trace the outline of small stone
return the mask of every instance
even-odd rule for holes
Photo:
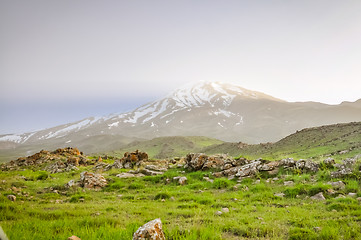
[[[348,193],[348,196],[352,197],[356,197],[357,195],[357,193],[350,193],[352,192]]]
[[[260,184],[261,181],[259,179],[255,181],[254,184]]]
[[[312,229],[316,232],[319,232],[323,229],[320,227],[315,227]]]
[[[338,182],[329,182],[326,184],[330,184],[333,188],[337,190],[341,190],[345,189],[346,185],[341,181],[336,181]]]
[[[174,201],[175,201],[175,199],[172,195],[172,198],[171,196],[169,200]]]
[[[14,202],[15,200],[16,202],[16,196],[14,195],[7,195],[7,197],[9,200]]]
[[[187,178],[186,177],[182,177],[178,176],[179,177],[174,177],[173,180],[178,181],[179,184],[181,185],[185,185],[187,181]]]
[[[361,202],[361,197],[359,197],[355,199],[358,201]]]
[[[229,213],[229,208],[223,208],[220,210],[224,213]]]
[[[334,199],[346,198],[346,196],[345,196],[341,194],[340,194]]]
[[[80,238],[74,235],[70,237],[69,236],[68,240],[82,240]]]
[[[69,182],[65,184],[66,189],[67,188],[70,188],[74,186],[75,186],[75,184],[74,180],[70,180]]]
[[[208,182],[213,183],[214,181],[215,180],[208,178],[210,177],[204,177],[202,178]]]
[[[215,215],[219,216],[223,214],[224,213],[220,211],[216,211],[215,214]]]
[[[327,189],[327,194],[332,195],[333,195],[337,193],[332,189]]]
[[[274,196],[275,196],[283,198],[285,195],[284,193],[275,193]]]
[[[310,198],[314,200],[318,200],[322,201],[326,200],[325,197],[324,197],[322,192],[320,192],[315,195]]]
[[[294,184],[294,182],[292,181],[285,181],[284,184],[284,186],[293,186]]]

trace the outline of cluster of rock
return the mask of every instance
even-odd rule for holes
[[[82,187],[85,188],[99,190],[107,185],[107,181],[102,175],[90,172],[83,172],[80,174],[80,178],[78,181],[70,180],[67,184],[66,182],[65,187],[70,188],[76,186]]]
[[[358,159],[361,157],[361,155],[358,155],[353,158],[348,158],[344,160],[343,160],[341,164],[334,164],[333,166],[339,170],[331,172],[331,177],[334,178],[341,178],[348,175],[352,174]],[[360,168],[359,170],[361,170],[361,165]]]
[[[239,165],[243,163],[245,159],[241,158],[243,159],[236,160],[229,156],[225,154],[220,154],[209,156],[203,153],[191,153],[186,155],[184,168],[194,171],[212,169],[223,170]]]
[[[310,160],[301,159],[297,161],[291,158],[283,159],[279,161],[270,161],[261,159],[253,160],[248,160],[244,158],[234,159],[226,155],[218,155],[208,156],[202,153],[189,153],[186,158],[186,163],[184,167],[192,171],[213,169],[218,171],[212,174],[216,177],[240,178],[253,176],[260,172],[267,172],[271,175],[277,174],[280,168],[297,170],[303,173],[310,172],[316,173],[315,172],[319,171],[321,164]],[[356,158],[351,158],[344,160],[342,164],[336,164],[333,158],[329,158],[325,159],[322,164],[329,168],[337,168],[338,170],[331,173],[331,177],[336,178],[343,177],[352,173],[359,156],[354,157]]]
[[[22,157],[5,164],[1,165],[1,170],[15,170],[23,167],[34,166],[41,166],[47,163],[53,163],[52,166],[48,166],[46,170],[54,173],[59,172],[66,170],[72,169],[72,167],[82,165],[87,165],[92,163],[76,148],[72,148],[68,147],[69,148],[60,148],[52,152],[43,150],[30,156],[26,157]]]
[[[145,152],[141,152],[137,150],[133,152],[125,152],[123,158],[120,159],[116,159],[113,164],[108,164],[101,162],[98,163],[94,168],[94,170],[102,170],[107,171],[111,169],[121,169],[119,168],[131,169],[135,167],[140,167],[143,162],[148,160],[148,154]]]

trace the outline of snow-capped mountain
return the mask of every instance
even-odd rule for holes
[[[360,104],[352,103],[333,105],[309,102],[301,103],[290,103],[259,92],[248,90],[233,84],[218,82],[207,82],[203,81],[195,84],[190,84],[178,89],[161,99],[144,105],[130,112],[102,117],[91,117],[80,121],[35,132],[16,135],[6,135],[0,136],[0,149],[15,148],[22,146],[28,146],[28,150],[33,148],[29,146],[45,146],[61,147],[69,145],[77,146],[85,151],[102,151],[104,144],[109,148],[118,144],[128,142],[136,138],[152,138],[160,136],[191,135],[196,135],[212,137],[227,141],[240,141],[252,143],[275,141],[302,128],[342,122],[361,121],[361,111]],[[113,141],[105,143],[104,141]]]

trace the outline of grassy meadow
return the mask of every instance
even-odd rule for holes
[[[131,239],[136,229],[145,223],[156,218],[161,218],[167,239],[325,239],[361,239],[361,207],[356,198],[347,196],[349,192],[357,193],[357,197],[361,197],[360,184],[360,174],[356,173],[344,181],[346,188],[342,190],[336,190],[332,196],[326,193],[332,188],[328,183],[330,169],[325,169],[314,175],[280,171],[277,176],[258,176],[252,179],[245,179],[239,183],[235,180],[229,180],[224,178],[214,179],[213,183],[204,180],[205,175],[212,179],[211,172],[185,172],[181,169],[172,169],[162,175],[139,178],[119,179],[115,175],[126,170],[113,170],[103,173],[109,183],[107,187],[100,191],[77,188],[67,190],[62,186],[71,179],[77,180],[81,171],[91,169],[83,167],[77,171],[53,174],[30,170],[0,173],[0,224],[10,239],[66,239],[73,234],[83,239]],[[188,180],[186,185],[181,186],[176,182],[167,183],[167,179],[171,179],[176,176],[186,176]],[[319,192],[325,193],[326,201],[311,200],[309,197]],[[16,202],[11,202],[6,197],[9,193],[17,196]],[[220,216],[215,214],[223,208],[228,208],[229,212],[224,211]],[[285,186],[284,181],[294,181],[294,186]],[[273,194],[283,192],[285,197],[278,197]]]

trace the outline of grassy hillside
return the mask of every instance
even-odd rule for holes
[[[147,152],[150,158],[158,159],[184,156],[190,152],[197,152],[202,151],[202,149],[206,147],[219,145],[224,142],[219,140],[206,137],[194,136],[187,137],[179,136],[173,136],[171,137],[163,137],[155,138],[151,140],[143,141],[136,141],[127,145],[119,150],[108,153],[108,154],[119,157],[123,156],[124,152],[134,151],[136,149]]]
[[[133,151],[137,149],[148,152],[149,156],[156,159],[185,156],[188,152],[202,152],[208,154],[226,153],[235,157],[242,156],[250,159],[263,158],[274,160],[290,157],[297,159],[306,158],[323,159],[331,156],[336,159],[341,159],[361,154],[361,122],[353,122],[355,123],[337,124],[304,129],[286,137],[275,143],[268,143],[251,145],[240,143],[223,142],[219,140],[205,137],[162,137],[144,141],[139,141],[128,144],[127,146],[109,154],[120,157],[125,151]]]
[[[244,156],[250,158],[255,158],[280,159],[288,157],[292,157],[297,159],[302,158],[324,158],[331,156],[337,159],[361,154],[361,122],[357,122],[355,123],[351,123],[330,125],[319,127],[304,129],[286,137],[275,143],[268,143],[264,144],[250,145],[235,143],[225,143],[215,146],[203,148],[203,152],[210,153],[228,153],[234,156]]]

